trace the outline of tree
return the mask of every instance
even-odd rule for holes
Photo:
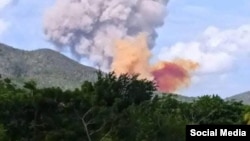
[[[242,122],[241,118],[244,110],[243,105],[241,102],[229,101],[225,101],[221,98],[219,96],[215,95],[209,96],[208,95],[200,97],[188,106],[186,106],[187,108],[182,112],[186,113],[183,115],[193,124],[238,124]]]
[[[250,111],[248,114],[247,112],[244,116],[244,120],[248,126],[249,124],[250,126]]]
[[[185,126],[188,124],[234,124],[249,123],[249,106],[244,105],[240,102],[230,101],[226,101],[216,95],[210,96],[203,96],[192,102],[186,102],[180,101],[171,95],[166,95],[162,97],[152,96],[155,89],[155,84],[150,81],[137,79],[137,75],[131,75],[125,74],[117,76],[112,73],[107,74],[99,73],[97,81],[93,82],[84,82],[81,87],[74,90],[63,90],[59,87],[42,88],[38,88],[35,81],[27,81],[22,88],[17,88],[10,79],[0,79],[0,140],[5,141],[6,138],[8,141],[21,140],[52,141],[58,140],[71,141],[132,141],[181,141],[185,140]]]
[[[6,134],[6,130],[2,124],[0,124],[0,140],[3,141],[7,141],[8,139]]]
[[[37,88],[37,84],[34,80],[30,80],[30,81],[25,82],[23,87],[30,90],[35,90]]]

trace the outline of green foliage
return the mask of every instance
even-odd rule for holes
[[[33,79],[37,81],[37,86],[42,88],[47,87],[52,87],[50,86],[56,87],[58,86],[64,90],[69,89],[73,89],[76,87],[80,87],[81,83],[86,80],[91,81],[96,81],[96,75],[95,73],[96,69],[86,66],[82,65],[55,51],[48,49],[41,49],[30,51],[20,50],[0,43],[0,73],[5,77],[11,78],[13,82],[16,82],[16,84],[22,86],[24,82],[29,81],[27,80]]]
[[[228,101],[224,101],[223,99],[218,96],[213,95],[211,96],[205,96],[201,97],[197,100],[196,100],[188,106],[184,112],[188,115],[184,115],[189,118],[188,120],[192,121],[193,124],[238,124],[242,123],[241,115],[243,114],[243,106],[241,102]]]
[[[73,90],[64,90],[58,87],[42,88],[38,88],[35,81],[29,81],[25,83],[22,88],[15,86],[10,79],[6,79],[0,78],[0,141],[6,141],[72,141],[167,141],[181,141],[185,140],[185,126],[188,124],[249,124],[249,106],[244,105],[240,102],[230,101],[225,101],[218,96],[206,96],[200,97],[192,102],[181,102],[171,95],[167,95],[162,97],[152,96],[155,90],[155,84],[150,81],[137,79],[139,75],[132,75],[124,74],[118,77],[114,73],[104,74],[98,72],[98,77],[96,82],[91,82],[85,81],[80,88]]]
[[[243,116],[244,123],[248,125],[250,125],[250,106],[249,105],[245,105],[244,109],[245,109]]]
[[[33,80],[29,80],[31,81],[25,82],[23,87],[31,90],[35,90],[37,85],[35,81]]]
[[[0,124],[0,140],[3,141],[7,141],[7,139],[6,130],[2,124]]]

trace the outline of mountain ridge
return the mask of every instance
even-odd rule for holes
[[[225,98],[225,100],[231,100],[242,101],[242,103],[250,105],[250,91],[245,91],[247,92],[241,92],[243,93],[236,94],[232,96]]]
[[[28,51],[19,49],[0,43],[0,74],[5,77],[13,79],[18,83],[22,83],[26,81],[33,80],[38,81],[38,86],[45,87],[49,87],[53,86],[56,87],[60,87],[64,89],[69,89],[79,87],[84,81],[88,81],[92,82],[96,80],[97,76],[96,75],[96,69],[88,66],[83,65],[75,61],[60,53],[50,49],[40,49]],[[248,91],[243,93],[237,94],[230,97],[225,98],[225,100],[232,100],[241,101],[245,104],[250,104],[250,91]],[[182,95],[177,95],[177,99],[189,102],[196,99],[198,97],[190,97]],[[156,92],[156,95],[163,95],[159,92]]]
[[[82,65],[79,63],[71,59],[64,55],[50,49],[41,49],[29,51],[22,50],[18,49],[2,44],[0,44],[0,72],[4,77],[8,77],[14,79],[18,82],[22,82],[27,81],[32,79],[38,81],[41,87],[59,86],[66,89],[71,88],[78,87],[80,82],[81,83],[84,81],[94,81],[96,78],[96,69],[86,66]]]

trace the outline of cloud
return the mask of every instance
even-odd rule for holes
[[[216,74],[224,75],[228,72],[232,71],[244,59],[248,58],[250,61],[249,57],[250,51],[250,25],[244,25],[234,29],[221,30],[218,28],[212,26],[207,28],[200,37],[193,41],[187,42],[179,42],[172,46],[167,48],[162,48],[158,57],[161,60],[171,60],[177,58],[183,57],[200,63],[200,67],[195,74],[203,75]]]
[[[7,29],[9,25],[9,22],[4,19],[1,17],[0,18],[0,38],[2,35]],[[11,0],[1,0],[0,3],[0,14],[2,14],[4,9],[10,4],[15,1]]]
[[[7,29],[8,25],[8,23],[7,22],[0,19],[0,37],[2,33]]]
[[[12,2],[12,0],[1,0],[0,3],[0,10],[1,10],[6,7],[6,6]]]
[[[55,4],[45,12],[44,19],[44,31],[46,38],[58,48],[66,47],[70,47],[72,53],[80,59],[87,58],[102,70],[109,71],[114,55],[114,41],[119,39],[132,38],[136,37],[140,32],[147,32],[147,42],[151,50],[155,46],[155,41],[158,36],[156,29],[163,26],[166,15],[166,7],[168,3],[168,0],[142,0],[138,1],[130,0],[85,0],[79,1],[57,0]]]

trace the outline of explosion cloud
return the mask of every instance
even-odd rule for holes
[[[140,73],[139,78],[142,79],[154,80],[158,86],[158,90],[165,92],[173,92],[182,87],[185,87],[189,85],[191,76],[190,77],[191,72],[195,70],[198,66],[200,65],[196,63],[189,60],[180,59],[176,59],[171,62],[166,62],[162,61],[154,65],[148,64],[151,57],[151,53],[147,46],[146,34],[141,33],[136,37],[132,39],[120,40],[116,42],[115,49],[115,53],[114,60],[112,64],[112,70],[118,75],[125,73],[136,74]]]
[[[136,37],[132,39],[122,40],[118,40],[115,45],[115,53],[112,65],[112,71],[113,71],[118,75],[125,73],[132,73],[130,74],[140,73],[139,78],[152,80],[153,79],[151,74],[150,71],[149,61],[151,56],[151,52],[148,48],[147,42],[145,34],[141,33]]]
[[[118,75],[124,73],[133,73],[140,74],[139,77],[145,79],[154,80],[158,84],[159,90],[166,92],[173,92],[182,86],[186,86],[190,80],[190,72],[194,70],[197,66],[195,63],[185,60],[178,59],[173,62],[160,62],[153,66],[149,64],[151,56],[150,50],[154,47],[155,41],[157,37],[156,28],[162,26],[167,12],[165,11],[168,0],[57,0],[54,6],[46,11],[44,21],[44,32],[48,40],[54,44],[59,49],[65,47],[69,47],[74,55],[80,59],[83,57],[87,58],[98,66],[102,71],[113,71]]]
[[[109,70],[114,55],[113,50],[114,45],[113,40],[135,37],[138,33],[143,32],[148,33],[147,43],[148,42],[150,49],[153,48],[155,40],[157,36],[155,29],[163,25],[166,14],[166,6],[169,0],[57,0],[54,6],[46,11],[44,19],[44,31],[47,39],[60,48],[69,46],[73,54],[80,58],[82,57],[86,57],[93,62],[100,68],[103,70]]]
[[[177,59],[171,62],[160,62],[153,67],[152,74],[153,75],[157,85],[158,85],[158,90],[169,93],[174,92],[180,88],[183,87],[187,87],[190,83],[191,79],[190,81],[191,76],[190,75],[192,71],[193,71],[199,67],[199,64],[191,61],[189,60],[179,59]]]

